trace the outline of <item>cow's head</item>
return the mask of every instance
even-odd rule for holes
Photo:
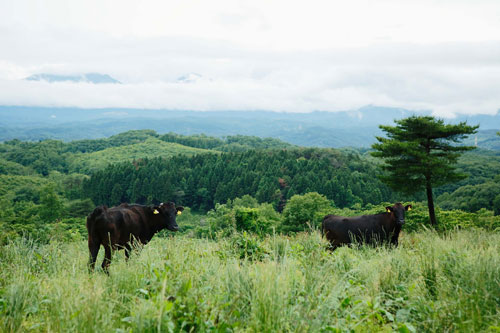
[[[405,221],[405,211],[411,210],[412,209],[412,205],[403,206],[401,203],[395,203],[392,207],[387,205],[386,210],[387,212],[392,214],[394,217],[397,224],[401,226],[404,225]]]
[[[159,206],[153,206],[153,214],[160,216],[163,219],[164,227],[171,231],[178,231],[179,228],[176,222],[176,216],[180,214],[185,209],[181,206],[177,206],[177,208],[173,202],[169,202],[165,203],[161,203]]]

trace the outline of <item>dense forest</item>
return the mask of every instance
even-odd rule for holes
[[[171,133],[161,135],[151,130],[125,132],[105,139],[71,141],[45,140],[34,142],[11,140],[0,144],[0,224],[11,232],[71,235],[71,231],[85,235],[84,218],[97,204],[115,205],[125,201],[147,204],[170,200],[191,208],[184,219],[192,218],[192,227],[215,216],[236,215],[251,215],[258,219],[261,212],[271,220],[286,220],[288,204],[294,196],[300,196],[303,201],[309,193],[317,193],[319,197],[311,197],[313,207],[322,213],[334,209],[344,210],[344,214],[353,214],[388,202],[403,201],[422,202],[425,198],[420,192],[408,198],[393,192],[380,181],[380,161],[370,156],[368,149],[302,148],[271,138],[266,139],[238,135],[219,138],[202,135],[187,136]],[[449,210],[460,210],[466,215],[484,210],[500,215],[499,177],[500,155],[497,151],[479,149],[465,154],[459,161],[458,168],[470,176],[464,180],[438,188],[434,191],[439,208]],[[236,209],[237,205],[256,210],[252,213]],[[50,232],[55,227],[69,231],[65,233]],[[208,218],[194,218],[208,212]],[[245,196],[244,204],[237,200]]]
[[[268,151],[252,150],[242,153],[202,154],[191,157],[185,156],[177,156],[170,158],[157,158],[111,165],[105,169],[95,173],[83,183],[84,194],[96,202],[114,206],[122,202],[136,202],[141,203],[160,202],[165,198],[173,198],[176,202],[203,211],[213,208],[216,203],[223,203],[230,199],[250,195],[262,203],[266,202],[271,203],[281,211],[287,200],[296,194],[304,194],[308,192],[317,192],[324,195],[339,207],[350,207],[357,203],[363,205],[395,200],[393,193],[377,179],[377,167],[368,162],[355,152],[342,152],[330,149],[306,149]]]

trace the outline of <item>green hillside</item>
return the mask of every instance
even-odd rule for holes
[[[8,175],[6,174],[15,175],[29,175],[34,173],[34,171],[29,168],[22,165],[18,163],[10,161],[0,158],[0,174],[3,175]]]
[[[39,188],[51,182],[48,179],[37,176],[31,176],[9,175],[0,175],[0,197],[10,192],[14,192],[22,190],[24,188]]]
[[[160,157],[167,157],[182,154],[190,156],[198,154],[213,152],[205,149],[196,148],[184,146],[180,144],[167,142],[158,139],[153,137],[149,137],[143,142],[123,146],[113,147],[90,153],[83,153],[77,154],[71,159],[70,168],[73,171],[87,173],[101,169],[110,164],[133,160]]]

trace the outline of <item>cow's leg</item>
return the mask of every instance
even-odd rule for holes
[[[329,243],[329,244],[327,247],[327,249],[333,252],[340,244],[338,240],[337,239],[337,235],[336,235],[330,230],[326,230],[324,234]]]
[[[331,251],[331,252],[335,251],[337,247],[341,246],[342,244],[336,240],[332,240],[329,242],[329,246],[328,244],[327,249]]]
[[[398,247],[398,239],[399,234],[393,234],[391,237],[391,238],[390,242],[392,246],[397,247]]]
[[[89,250],[90,254],[89,262],[88,265],[89,271],[94,271],[96,261],[100,247],[100,240],[99,240],[95,237],[93,237],[89,236],[88,243]]]
[[[335,251],[338,246],[339,245],[331,244],[328,246],[328,250],[332,251],[331,252]]]
[[[129,260],[131,254],[132,248],[130,244],[131,243],[128,243],[124,245],[124,246],[126,261],[128,261],[128,258]]]
[[[106,244],[104,245],[105,253],[105,257],[102,264],[102,268],[105,273],[109,275],[109,273],[108,268],[111,262],[112,252],[111,246],[110,244]]]

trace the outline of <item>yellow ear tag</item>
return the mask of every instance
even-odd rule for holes
[[[177,215],[181,215],[183,213],[181,211],[177,211]]]
[[[411,211],[413,209],[410,207],[408,207],[408,211]]]
[[[391,212],[390,209],[386,209],[386,212],[390,213]]]
[[[159,214],[159,212],[156,208],[153,213],[155,214]]]

